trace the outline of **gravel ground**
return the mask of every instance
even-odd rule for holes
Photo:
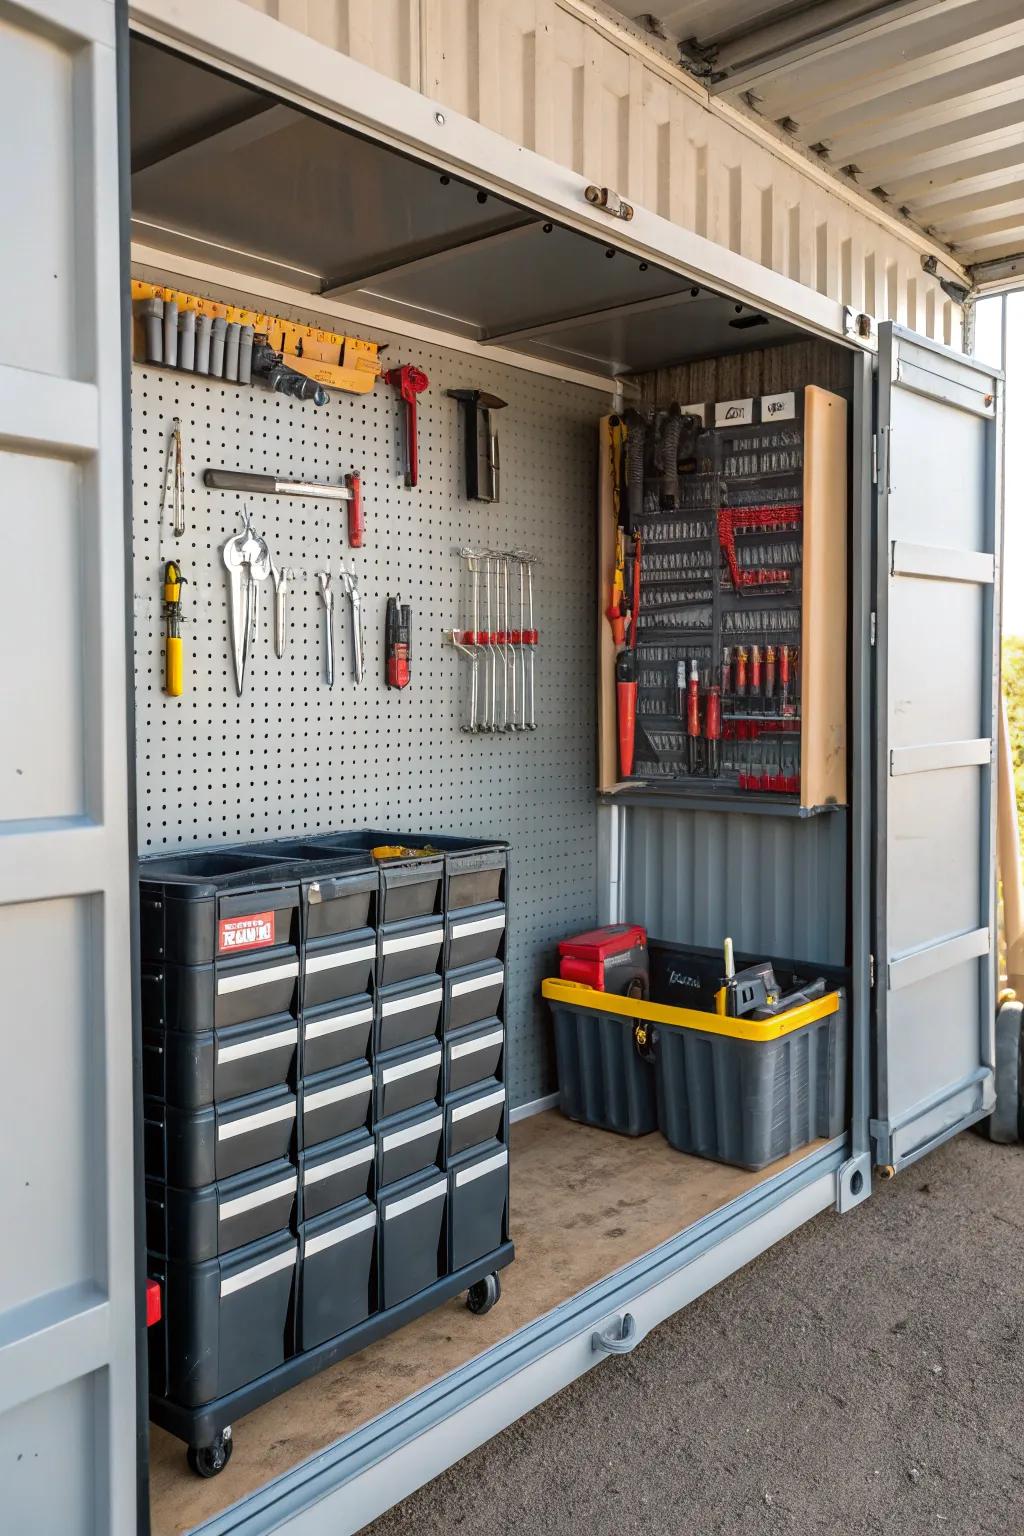
[[[736,1536],[740,1533],[896,1536],[1014,1536],[1024,1530],[1024,1461],[1021,1451],[1024,1188],[1024,1149],[998,1147],[969,1132],[906,1171],[848,1217],[822,1215],[647,1336],[629,1357],[607,1361],[367,1528],[376,1536],[535,1536],[577,1532],[592,1536]]]

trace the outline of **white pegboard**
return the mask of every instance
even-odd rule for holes
[[[322,410],[269,392],[162,369],[132,368],[132,409],[135,657],[139,853],[143,854],[353,827],[505,837],[512,847],[509,971],[509,1086],[512,1105],[530,1101],[553,1088],[546,1016],[536,997],[544,966],[559,936],[593,924],[596,914],[594,522],[597,419],[609,404],[599,391],[382,333],[388,366],[411,362],[428,373],[430,387],[420,398],[420,486],[406,489],[403,473],[403,411],[396,392],[381,382],[365,397],[333,393]],[[462,570],[456,551],[463,545],[530,549],[540,556],[535,573],[537,732],[476,738],[459,730],[464,660],[441,642],[442,632],[456,625]],[[260,643],[249,661],[243,698],[235,693],[222,545],[240,525],[241,496],[205,489],[201,475],[209,467],[336,482],[351,468],[362,471],[366,528],[363,550],[348,550],[346,505],[291,497],[245,497],[276,563],[302,572],[289,593],[287,655],[278,662],[272,644],[272,581],[262,585]],[[483,387],[509,402],[499,414],[503,500],[495,506],[467,501],[464,492],[462,423],[449,387]],[[179,700],[163,695],[162,571],[169,557],[182,565],[186,692]],[[412,606],[412,684],[402,692],[387,690],[382,679],[385,598],[398,594]],[[167,439],[173,416],[181,417],[186,449],[186,534],[177,540],[159,510]],[[348,604],[337,581],[343,559],[354,558],[363,596],[366,669],[362,686],[352,679]],[[323,681],[323,615],[314,574],[324,568],[334,574],[336,677],[333,691]],[[191,285],[208,296],[243,302],[243,296]],[[288,317],[325,325],[314,309]],[[165,282],[164,274],[141,269],[136,275]]]

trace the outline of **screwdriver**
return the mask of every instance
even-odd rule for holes
[[[747,691],[747,667],[748,653],[746,647],[738,646],[735,651],[734,670],[734,688],[736,696],[740,698],[746,697]]]
[[[724,646],[723,651],[722,671],[721,675],[722,679],[721,686],[723,699],[732,693],[732,652],[730,646]]]
[[[780,645],[778,649],[778,674],[780,705],[780,712],[784,715],[790,713],[789,693],[790,675],[790,649],[788,645]]]
[[[687,754],[688,772],[694,776],[698,769],[698,743],[700,736],[699,703],[699,674],[696,660],[691,660],[689,681],[687,691]]]
[[[676,697],[677,711],[680,721],[686,720],[686,702],[687,680],[686,661],[681,659],[676,661]]]
[[[181,636],[181,588],[186,582],[176,561],[170,560],[165,565],[163,588],[164,613],[166,621],[165,677],[165,691],[168,696],[181,697],[184,691],[184,671],[183,642]]]
[[[749,685],[751,695],[756,698],[760,697],[762,682],[762,662],[760,646],[756,643],[751,646],[750,657]]]
[[[774,646],[767,645],[765,655],[764,678],[764,687],[765,697],[770,707],[774,700],[776,681],[776,651]]]
[[[707,768],[709,775],[717,778],[721,770],[721,695],[718,685],[711,685],[708,691],[706,706],[706,721],[705,732],[708,745]]]

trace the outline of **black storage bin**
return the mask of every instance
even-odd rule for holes
[[[147,1249],[173,1260],[195,1262],[208,1260],[286,1229],[294,1228],[298,1171],[292,1163],[281,1160],[194,1190],[181,1190],[153,1179],[146,1180],[147,1224]]]
[[[287,1014],[271,1019],[195,1034],[174,1030],[144,1029],[144,1091],[182,1108],[194,1108],[212,1102],[235,1098],[292,1081],[299,1027],[294,1017]]]
[[[378,1057],[376,1064],[376,1119],[380,1121],[441,1098],[442,1050],[439,1043],[431,1042]]]
[[[336,938],[306,943],[303,964],[303,1009],[323,1006],[345,998],[367,993],[373,981],[376,961],[376,936],[373,930],[366,928],[348,934],[340,941]]]
[[[631,1017],[588,1013],[551,1001],[560,1109],[570,1119],[630,1136],[646,1135],[658,1128],[657,1092],[653,1062],[640,1056],[634,1040],[634,1021]]]
[[[307,941],[331,937],[366,927],[375,928],[378,921],[379,873],[368,855],[354,854],[347,859],[339,855],[339,862],[358,866],[350,873],[332,871],[302,884],[303,906]]]
[[[200,1032],[266,1018],[282,1013],[297,1013],[299,963],[296,949],[279,947],[238,955],[205,965],[143,964],[141,971],[142,1020],[145,1026]]]
[[[302,1152],[299,1157],[303,1220],[308,1220],[361,1197],[372,1198],[374,1192],[376,1148],[374,1138],[364,1128],[349,1135]]]
[[[436,1173],[417,1176],[381,1191],[378,1199],[381,1221],[382,1306],[390,1308],[429,1287],[446,1272],[446,1215],[448,1180],[446,1175]]]
[[[356,1326],[377,1310],[377,1268],[376,1261],[378,1214],[376,1206],[364,1198],[344,1208],[305,1222],[302,1229],[298,1339],[300,1351],[308,1350]]]
[[[487,1079],[501,1077],[503,1068],[504,1026],[496,1019],[491,1019],[447,1035],[445,1043],[446,1065],[446,1093],[457,1093]]]
[[[446,1003],[445,1031],[453,1031],[500,1015],[505,979],[504,965],[499,962],[492,961],[481,965],[458,971],[449,971],[445,979]]]
[[[164,1321],[149,1329],[152,1390],[184,1407],[196,1407],[233,1391],[281,1365],[289,1352],[290,1322],[298,1245],[293,1234],[283,1233],[201,1264],[150,1262],[149,1273],[164,1282]]]
[[[453,1160],[449,1166],[449,1195],[450,1269],[455,1270],[465,1267],[497,1249],[506,1239],[508,1228],[508,1206],[509,1176],[507,1147],[495,1142],[488,1146]]]
[[[330,1004],[315,1010],[303,1009],[303,1072],[308,1076],[369,1058],[374,1017],[373,1003],[369,994],[363,993],[338,1004]]]
[[[139,868],[140,890],[140,951],[143,961],[164,961],[190,965],[211,964],[216,957],[279,947],[298,947],[299,891],[294,868],[283,855],[258,856],[245,849],[232,848],[141,860]]]
[[[438,1034],[441,1021],[444,991],[439,978],[429,978],[425,981],[418,979],[387,988],[381,988],[378,994],[378,1021],[377,1052],[386,1052]]]
[[[303,1146],[307,1147],[342,1136],[368,1126],[374,1078],[365,1062],[354,1067],[323,1073],[303,1079],[301,1090]]]
[[[443,910],[444,858],[439,854],[423,853],[376,860],[381,874],[381,922],[386,923],[439,913]],[[432,840],[421,836],[409,836],[374,830],[330,834],[310,840],[311,845],[326,851],[360,851],[371,853],[374,848],[398,846],[411,849],[433,847]]]
[[[502,904],[496,903],[482,908],[466,909],[449,918],[447,924],[447,968],[454,970],[504,957],[506,911]]]
[[[504,1139],[506,1094],[504,1086],[493,1081],[469,1090],[448,1100],[445,1107],[446,1121],[446,1152],[449,1159],[486,1141]]]
[[[389,1185],[434,1166],[440,1166],[444,1124],[442,1109],[433,1104],[426,1111],[416,1110],[380,1123],[376,1128],[378,1180],[379,1186]]]
[[[279,1088],[191,1111],[146,1100],[144,1111],[145,1159],[147,1174],[183,1189],[196,1189],[287,1156],[292,1148],[296,1121],[296,1096],[289,1089]]]
[[[443,919],[429,916],[400,923],[388,923],[381,930],[379,980],[381,987],[388,986],[437,973],[440,969],[445,933]]]
[[[506,900],[507,848],[502,843],[486,847],[479,845],[467,852],[447,851],[451,846],[465,840],[440,838],[436,842],[446,850],[446,909],[449,912]]]

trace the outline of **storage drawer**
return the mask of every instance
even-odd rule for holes
[[[232,1392],[279,1366],[289,1353],[290,1317],[296,1269],[297,1241],[290,1233],[284,1233],[199,1265],[169,1263],[158,1271],[164,1279],[164,1321],[148,1330],[153,1369],[152,1389],[160,1393],[166,1363],[166,1390],[160,1394],[183,1406],[195,1407]]]
[[[444,1117],[441,1109],[433,1105],[426,1112],[415,1111],[378,1124],[376,1131],[379,1187],[389,1185],[434,1166],[440,1166],[444,1124]]]
[[[477,852],[447,854],[447,908],[449,912],[506,900],[505,888],[507,857],[503,848]]]
[[[352,1134],[301,1153],[299,1159],[303,1197],[302,1216],[304,1221],[362,1197],[372,1197],[375,1185],[374,1177],[376,1148],[374,1138],[363,1129]]]
[[[386,924],[441,913],[443,893],[444,862],[442,857],[424,857],[403,863],[381,862],[382,896],[382,922]]]
[[[251,1170],[197,1190],[182,1190],[154,1180],[146,1180],[147,1248],[176,1261],[202,1262],[294,1226],[298,1174],[293,1164],[283,1161]]]
[[[489,1147],[460,1158],[449,1167],[450,1270],[463,1268],[497,1249],[506,1240],[509,1180],[508,1148],[493,1142]]]
[[[296,1097],[289,1089],[280,1088],[193,1110],[161,1105],[149,1099],[145,1107],[145,1156],[147,1177],[159,1178],[181,1189],[195,1189],[287,1156],[292,1145],[296,1119]]]
[[[479,1089],[474,1089],[446,1102],[446,1155],[451,1158],[485,1141],[503,1140],[506,1094],[504,1086],[492,1082]]]
[[[418,1106],[440,1099],[441,1083],[442,1051],[440,1045],[432,1043],[430,1047],[401,1051],[377,1059],[376,1080],[377,1104],[376,1119],[380,1121]]]
[[[303,1010],[303,1073],[307,1076],[369,1058],[374,1012],[370,995],[364,992],[339,1005],[329,1005],[318,1010]]]
[[[361,929],[341,943],[331,940],[307,944],[303,964],[303,1009],[315,1008],[345,998],[368,993],[373,979],[376,960],[376,936],[371,929]]]
[[[403,983],[396,987],[380,990],[378,997],[379,1022],[378,1026],[377,1047],[378,1052],[386,1052],[438,1034],[442,1011],[443,989],[440,979]]]
[[[364,1064],[353,1069],[323,1073],[303,1080],[301,1088],[303,1146],[308,1147],[324,1141],[333,1140],[350,1132],[366,1127],[368,1123],[373,1089],[373,1075]]]
[[[171,964],[143,965],[141,975],[142,1022],[146,1027],[175,1029],[196,1033],[272,1017],[282,1013],[296,1014],[299,964],[295,950],[278,948],[255,957],[245,954],[207,965],[187,966]]]
[[[381,1192],[378,1202],[381,1218],[382,1280],[382,1305],[387,1309],[425,1290],[446,1272],[446,1215],[448,1180],[446,1175],[430,1174],[410,1179]]]
[[[298,947],[299,888],[295,879],[285,882],[270,878],[279,870],[283,875],[287,860],[285,855],[259,856],[245,849],[235,848],[140,861],[140,950],[143,960],[196,965],[212,963],[215,957],[276,947]]]
[[[446,997],[446,1031],[456,1030],[500,1015],[505,981],[504,965],[493,961],[483,965],[456,972],[449,972],[445,979]]]
[[[439,971],[444,943],[444,922],[439,918],[426,917],[403,923],[385,925],[381,931],[381,951],[379,981],[382,987],[434,974]]]
[[[370,1201],[363,1198],[343,1209],[304,1223],[301,1244],[300,1296],[298,1337],[300,1350],[307,1350],[356,1326],[377,1310],[377,1266],[376,1262],[378,1211]]]
[[[330,938],[365,928],[374,929],[377,925],[377,912],[379,892],[379,876],[375,867],[350,873],[328,873],[302,883],[302,895],[305,920],[305,936],[307,942]]]
[[[502,904],[493,904],[487,907],[468,909],[448,919],[447,929],[448,933],[447,968],[453,970],[494,960],[504,955],[506,912]]]
[[[504,1027],[497,1019],[490,1019],[479,1025],[446,1036],[446,1092],[450,1094],[459,1092],[488,1079],[501,1078],[503,1065]]]
[[[144,1092],[186,1109],[238,1097],[289,1082],[295,1062],[298,1031],[295,1019],[288,1015],[199,1034],[148,1029],[144,1031]]]

